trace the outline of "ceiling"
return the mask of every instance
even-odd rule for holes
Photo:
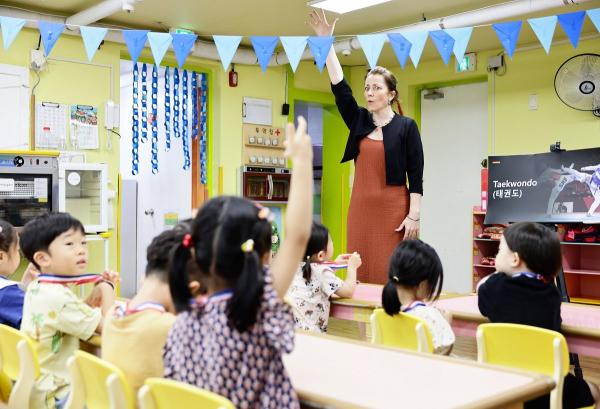
[[[186,28],[208,38],[211,34],[254,35],[311,35],[311,29],[305,23],[309,8],[304,0],[260,0],[252,1],[230,0],[209,1],[201,0],[144,0],[137,2],[134,13],[119,12],[101,22],[122,27],[145,28],[157,31],[165,31],[172,27]],[[495,0],[423,0],[417,1],[393,0],[387,3],[341,15],[335,33],[338,37],[385,30],[418,22],[427,19],[434,19],[506,2]],[[13,0],[0,1],[0,5],[50,13],[67,17],[99,2],[99,0]],[[469,47],[469,52],[500,48],[500,43],[490,26],[475,28]],[[542,16],[600,7],[600,0],[592,0],[577,6],[552,9],[522,17]],[[361,51],[355,50],[350,57],[340,56],[343,64],[360,65],[367,63]],[[519,45],[537,43],[532,30],[525,24],[519,39]],[[385,46],[379,63],[386,65],[396,63],[390,46]],[[439,58],[433,45],[429,42],[423,54],[423,59]],[[587,19],[582,35],[591,35],[598,32]],[[561,28],[557,28],[554,41],[566,38]],[[244,44],[250,44],[246,37]]]

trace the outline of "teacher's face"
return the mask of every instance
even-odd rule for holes
[[[376,74],[368,75],[365,81],[364,92],[364,96],[367,103],[367,109],[371,112],[376,112],[381,110],[390,105],[390,102],[393,98],[393,92],[390,92],[382,75]]]

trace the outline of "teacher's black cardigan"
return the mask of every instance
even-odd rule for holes
[[[386,178],[386,185],[406,185],[407,175],[409,192],[423,194],[423,174],[424,160],[422,144],[418,128],[414,120],[405,116],[395,115],[391,122],[382,128],[385,158]],[[356,160],[359,153],[359,142],[376,129],[370,113],[364,107],[359,107],[346,80],[342,79],[339,83],[331,86],[339,112],[350,131],[345,150],[341,163],[351,160]]]

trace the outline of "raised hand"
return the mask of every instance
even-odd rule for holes
[[[332,36],[337,22],[340,19],[335,18],[332,23],[328,23],[325,13],[323,9],[313,9],[309,14],[307,23],[312,27],[315,32],[317,36]]]
[[[307,133],[307,124],[305,119],[301,115],[298,118],[298,128],[296,129],[293,123],[288,123],[286,129],[286,139],[284,143],[285,149],[284,155],[289,158],[294,162],[301,161],[306,161],[312,163],[312,158],[313,154],[312,143],[310,137]]]

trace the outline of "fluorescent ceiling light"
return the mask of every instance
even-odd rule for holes
[[[391,1],[392,0],[312,0],[307,3],[307,5],[312,7],[319,8],[326,10],[331,11],[335,13],[342,14],[356,10],[365,8],[373,6],[379,4]]]

